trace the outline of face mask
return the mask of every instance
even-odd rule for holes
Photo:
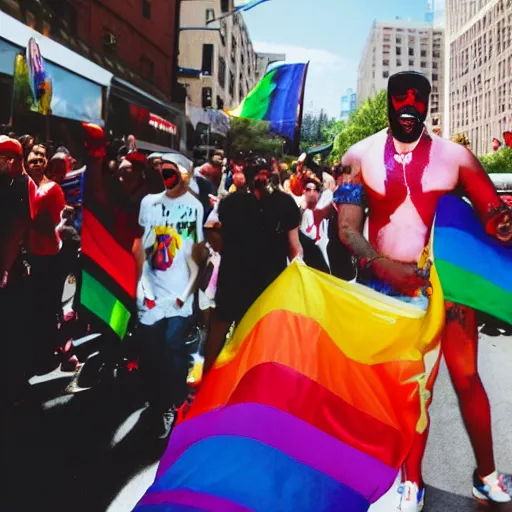
[[[162,176],[166,189],[171,190],[178,186],[181,180],[181,174],[178,169],[171,167],[166,167],[161,170]]]
[[[408,143],[414,142],[418,140],[423,132],[424,126],[428,111],[429,98],[431,90],[430,84],[427,78],[420,73],[412,72],[402,72],[394,75],[389,79],[388,90],[388,119],[393,137],[401,142]]]

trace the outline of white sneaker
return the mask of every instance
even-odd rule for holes
[[[424,507],[424,489],[419,489],[417,484],[411,481],[407,481],[400,484],[397,491],[400,496],[400,503],[397,510],[412,512],[421,512]]]
[[[507,503],[512,501],[510,494],[512,491],[512,485],[510,476],[495,472],[481,480],[476,471],[475,470],[473,480],[473,495],[477,501],[483,504],[488,504],[489,502],[500,503]]]

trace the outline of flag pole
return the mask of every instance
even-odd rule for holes
[[[305,67],[302,84],[301,94],[299,102],[299,111],[295,134],[295,139],[293,142],[293,148],[298,156],[299,155],[300,149],[301,129],[302,127],[304,108],[305,90],[306,80],[310,62],[308,61]]]

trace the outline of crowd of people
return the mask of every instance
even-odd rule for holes
[[[145,417],[154,427],[155,437],[168,437],[178,409],[188,395],[187,377],[198,346],[191,333],[198,322],[207,325],[207,340],[202,349],[205,373],[213,366],[230,330],[289,263],[298,260],[344,280],[356,280],[378,291],[424,308],[428,306],[429,268],[416,265],[430,235],[438,198],[462,185],[490,234],[507,244],[512,237],[510,214],[476,159],[467,149],[428,133],[424,125],[431,86],[423,76],[411,73],[390,78],[389,103],[390,128],[352,147],[334,168],[321,167],[305,154],[290,165],[262,155],[225,155],[221,149],[213,152],[208,162],[192,162],[177,153],[142,154],[133,135],[122,141],[106,142],[102,128],[84,124],[84,138],[88,156],[84,175],[83,198],[103,210],[102,223],[135,262],[137,287],[132,306],[138,325],[130,327],[137,339],[136,356],[148,404]],[[81,309],[77,298],[67,316],[62,311],[62,297],[66,280],[73,274],[80,297],[80,202],[71,207],[61,185],[76,163],[65,146],[51,151],[32,137],[0,136],[0,301],[8,358],[8,405],[24,399],[29,391],[28,378],[47,372],[63,361],[74,370],[79,362],[76,355],[64,349],[67,340],[62,326],[73,320],[85,332],[100,331],[107,358],[115,358],[120,339]],[[489,403],[478,374],[476,354],[478,337],[474,310],[447,303],[447,321],[442,346],[477,460],[473,493],[483,501],[510,501],[494,465]],[[421,465],[428,430],[419,436],[403,471],[402,510],[420,510],[424,501]],[[473,355],[461,362],[460,352]],[[434,382],[437,366],[430,377]],[[30,322],[25,314],[31,308]]]

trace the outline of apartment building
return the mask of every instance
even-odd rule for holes
[[[230,13],[233,6],[231,0],[181,0],[181,24],[179,42],[178,81],[187,87],[187,96],[192,105],[205,108],[230,109],[238,105],[255,84],[257,75],[257,59],[243,16],[239,13],[227,16],[217,21],[213,21]]]
[[[402,71],[415,71],[423,73],[432,82],[432,92],[430,104],[430,112],[427,122],[428,127],[443,129],[444,77],[444,33],[442,28],[435,28],[431,22],[414,22],[406,20],[397,19],[390,21],[375,21],[370,32],[359,66],[357,90],[357,100],[359,104],[378,93],[381,89],[386,89],[389,76]]]
[[[465,134],[470,138],[472,151],[479,156],[492,151],[492,137],[501,138],[503,132],[512,129],[512,0],[446,0],[447,36],[450,53],[449,78],[449,103],[450,135]]]
[[[277,62],[282,62],[286,61],[286,54],[269,53],[265,53],[259,52],[257,54],[257,80],[260,80],[265,74],[269,66],[269,65],[273,64]]]

